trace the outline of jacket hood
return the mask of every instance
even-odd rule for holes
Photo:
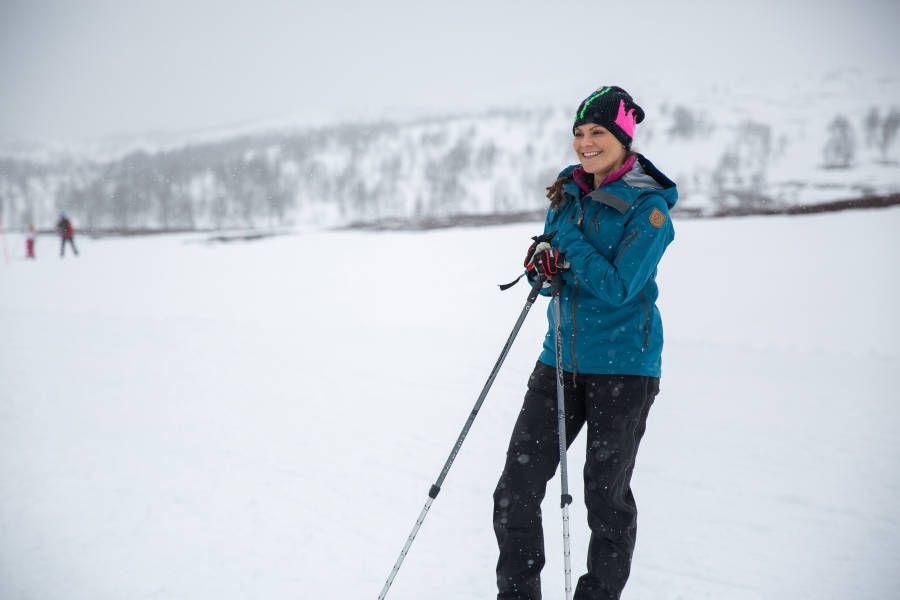
[[[657,191],[665,200],[670,210],[675,206],[678,196],[676,184],[658,169],[643,155],[637,153],[637,159],[629,172],[623,176],[622,181],[629,186],[639,189],[649,189]]]
[[[640,153],[636,153],[636,158],[630,170],[623,175],[621,179],[602,186],[604,188],[621,182],[634,189],[641,191],[653,191],[664,198],[670,210],[675,206],[678,196],[676,184],[664,174],[648,159]],[[560,172],[559,177],[574,179],[574,171],[580,167],[579,163],[565,168]]]

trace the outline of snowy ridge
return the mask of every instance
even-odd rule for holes
[[[0,209],[7,225],[20,228],[31,221],[46,228],[60,209],[68,210],[82,229],[190,229],[291,226],[329,227],[393,219],[418,221],[456,215],[501,214],[540,210],[547,205],[542,193],[560,168],[574,161],[570,148],[570,110],[558,108],[494,111],[476,115],[396,121],[378,121],[208,134],[181,145],[134,149],[118,157],[100,159],[68,154],[58,159],[0,158]],[[663,99],[645,103],[648,120],[639,126],[635,146],[679,184],[682,197],[676,210],[698,215],[773,209],[900,193],[900,79],[867,80],[860,74],[846,73],[817,82],[810,92],[779,89],[766,93],[718,88],[668,102],[669,91],[644,89],[644,97]],[[871,90],[861,102],[859,89]]]

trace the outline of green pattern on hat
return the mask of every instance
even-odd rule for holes
[[[602,96],[611,90],[611,87],[605,86],[598,90],[587,99],[584,103],[580,112],[581,113],[577,113],[577,119],[583,119],[585,111],[593,101]]]

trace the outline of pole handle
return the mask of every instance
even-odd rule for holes
[[[563,284],[562,275],[557,275],[552,277],[550,281],[551,287],[551,296],[556,297],[560,296]]]

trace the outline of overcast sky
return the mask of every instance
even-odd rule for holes
[[[598,85],[616,83],[626,87],[653,80],[665,81],[674,98],[679,88],[739,78],[767,85],[847,67],[898,75],[900,1],[884,0],[635,1],[469,0],[321,1],[137,0],[0,0],[0,139],[92,139],[114,134],[190,130],[245,125],[267,119],[317,119],[323,116],[372,117],[384,111],[454,111],[566,101],[574,105]]]

